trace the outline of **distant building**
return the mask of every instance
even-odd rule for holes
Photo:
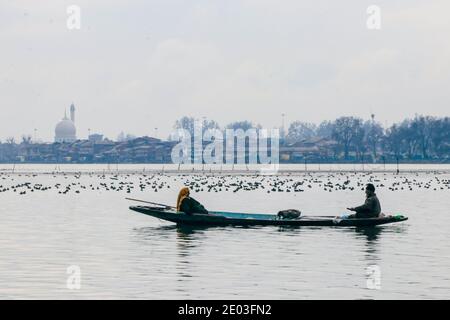
[[[331,139],[319,137],[307,139],[290,144],[286,145],[280,147],[280,159],[282,162],[295,163],[301,162],[307,159],[314,161],[319,161],[323,159],[332,159],[337,146],[337,142]]]
[[[74,142],[78,139],[76,138],[75,115],[75,107],[73,103],[72,104],[70,108],[70,113],[71,119],[67,118],[67,114],[65,112],[64,118],[56,125],[55,132],[55,142],[63,143],[65,142],[72,143],[70,142]]]
[[[89,134],[88,140],[93,143],[97,143],[103,141],[103,135],[99,134],[91,134],[90,136]]]

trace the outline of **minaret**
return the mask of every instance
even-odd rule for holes
[[[72,103],[70,107],[70,118],[73,123],[75,123],[75,107],[73,103]]]

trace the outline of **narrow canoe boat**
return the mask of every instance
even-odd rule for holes
[[[332,216],[304,216],[294,219],[280,219],[276,214],[252,214],[214,211],[207,215],[201,214],[196,214],[190,215],[172,210],[157,207],[141,206],[133,206],[129,208],[131,210],[160,219],[183,225],[221,226],[314,226],[336,226],[340,227],[345,226],[354,226],[359,227],[372,226],[403,221],[409,219],[401,215],[391,215],[378,218],[356,219],[343,219]]]

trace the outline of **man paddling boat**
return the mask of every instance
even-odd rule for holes
[[[355,214],[349,216],[348,218],[376,218],[380,216],[381,210],[381,206],[378,198],[375,192],[375,187],[372,183],[368,183],[365,190],[366,196],[366,200],[364,204],[360,206],[352,208],[347,208],[348,210],[356,212]]]

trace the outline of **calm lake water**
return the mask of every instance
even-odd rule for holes
[[[55,167],[33,165],[17,166],[13,174],[10,165],[1,165],[0,170],[0,298],[5,299],[318,299],[450,299],[450,175],[446,166],[418,167],[422,172],[401,172],[398,176],[392,172],[314,172],[265,177],[253,175],[234,175],[190,173],[181,175],[138,172],[143,166],[129,166],[130,172],[113,173],[102,166],[60,166],[58,173],[51,173]],[[276,212],[281,209],[298,208],[306,215],[338,215],[345,212],[345,207],[361,204],[364,200],[363,185],[370,181],[376,184],[384,212],[408,215],[409,220],[401,223],[366,229],[318,227],[286,228],[273,227],[241,228],[226,227],[201,229],[178,228],[172,224],[130,211],[127,206],[133,205],[125,197],[139,198],[173,205],[179,188],[185,184],[194,185],[192,196],[201,201],[208,209],[247,212]],[[81,271],[81,289],[68,289],[69,266],[78,266]],[[294,183],[302,182],[300,192],[292,192]],[[340,188],[346,181],[353,190]],[[252,187],[256,181],[263,187]],[[237,190],[238,185],[249,187]],[[208,185],[215,185],[208,193]]]

